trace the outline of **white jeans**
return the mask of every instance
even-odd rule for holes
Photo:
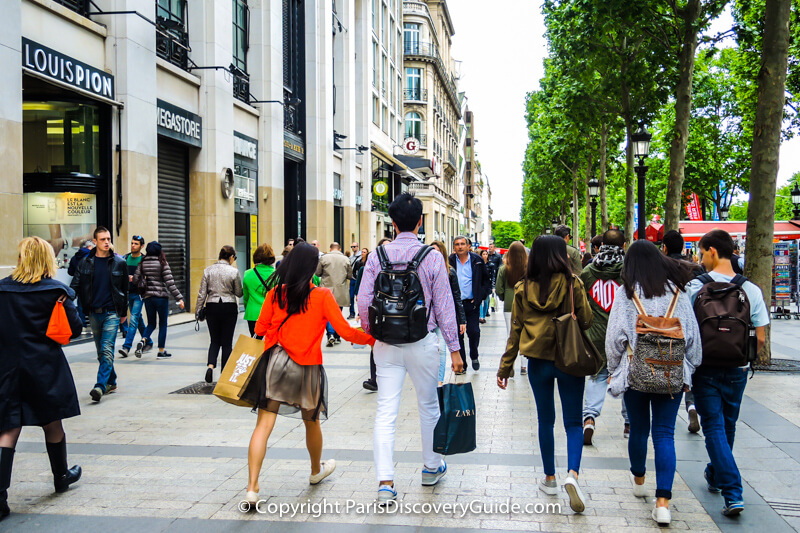
[[[378,388],[377,397],[377,409],[374,427],[374,457],[377,481],[394,480],[394,467],[393,454],[395,439],[395,429],[406,372],[410,377],[416,390],[420,420],[423,462],[426,468],[436,469],[444,463],[441,455],[433,451],[433,432],[440,416],[437,392],[439,361],[439,350],[436,333],[429,333],[425,338],[415,343],[394,346],[376,340],[373,350]]]

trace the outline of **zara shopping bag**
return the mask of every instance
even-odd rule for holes
[[[264,341],[244,335],[240,335],[215,387],[213,394],[222,400],[235,405],[253,407],[254,403],[241,398],[251,379],[258,364],[264,353]]]
[[[447,383],[437,389],[438,394],[440,413],[440,418],[434,430],[434,440],[433,447],[435,452],[445,455],[452,455],[471,452],[476,449],[476,410],[472,384],[468,383],[457,384]]]

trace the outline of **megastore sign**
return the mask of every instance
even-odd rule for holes
[[[189,145],[197,147],[202,147],[202,118],[198,115],[176,106],[163,101],[159,99],[157,102],[157,128],[158,134]]]

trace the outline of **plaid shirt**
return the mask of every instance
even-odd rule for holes
[[[423,290],[426,305],[430,312],[428,330],[433,331],[436,327],[440,327],[449,350],[456,353],[460,348],[454,302],[449,281],[449,274],[442,255],[434,249],[426,257],[419,266],[418,271]],[[369,255],[362,274],[361,284],[358,291],[358,308],[363,330],[369,334],[368,310],[373,301],[375,280],[381,269],[377,253],[373,251]],[[412,232],[403,232],[392,242],[384,244],[384,248],[391,262],[409,262],[423,245]]]

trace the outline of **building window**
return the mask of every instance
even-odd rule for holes
[[[282,22],[283,42],[283,90],[284,101],[297,95],[301,98],[305,91],[305,81],[304,20],[304,12],[302,0],[283,0],[283,18]],[[301,132],[304,128],[304,107],[302,103],[298,106],[284,106],[284,126],[285,130],[295,133]]]
[[[406,23],[404,25],[404,54],[419,54],[420,34],[420,24]]]
[[[378,44],[377,42],[373,41],[373,82],[372,80],[373,87],[378,88],[378,63],[379,59]]]
[[[374,96],[373,97],[373,123],[377,126],[379,126],[379,112],[380,106],[378,97]]]
[[[189,48],[186,0],[157,0],[156,5],[156,51],[158,56],[183,69],[188,69],[188,52]]]
[[[383,132],[388,134],[388,128],[389,124],[388,122],[387,107],[385,106],[381,106],[382,108],[382,128]]]
[[[410,112],[405,114],[405,137],[412,137],[417,139],[421,139],[422,127],[422,123],[420,115],[416,112]]]
[[[247,0],[232,0],[233,14],[233,65],[239,71],[234,73],[233,85],[235,97],[245,102],[249,102],[249,77],[247,74],[247,52],[249,48],[249,33],[250,11],[247,4]]]
[[[422,96],[421,94],[422,90],[421,85],[421,68],[406,68],[406,88],[404,94],[404,98],[408,100],[415,100],[420,101]]]
[[[85,17],[90,10],[91,5],[89,0],[54,0],[55,3],[63,6]]]
[[[377,4],[378,0],[372,0],[372,27],[373,33],[377,36],[380,30],[379,25],[378,13]]]

